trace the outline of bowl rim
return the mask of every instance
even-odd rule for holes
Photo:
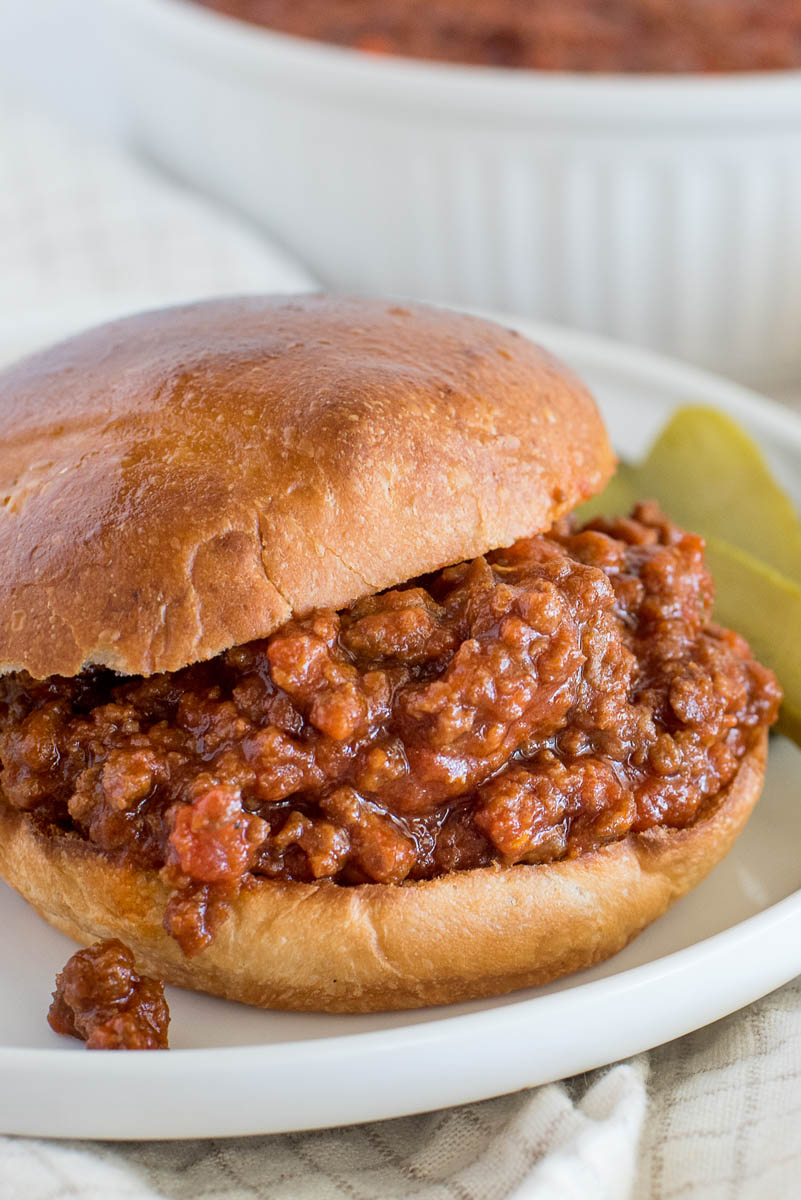
[[[369,97],[371,106],[385,102],[410,112],[435,108],[438,118],[461,112],[489,121],[499,118],[530,124],[537,117],[548,128],[561,121],[652,128],[667,120],[672,125],[737,124],[741,128],[760,126],[769,118],[773,127],[797,131],[801,120],[801,69],[714,74],[615,74],[555,72],[439,62],[398,56],[371,55],[349,48],[269,30],[208,9],[192,0],[107,0],[106,8],[126,20],[158,30],[159,44],[196,52],[220,68],[231,67],[244,83],[263,82],[268,71],[272,81],[307,95],[336,93],[355,102]]]

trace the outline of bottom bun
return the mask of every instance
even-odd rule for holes
[[[30,817],[0,804],[0,874],[55,927],[82,944],[117,936],[131,947],[142,970],[168,983],[267,1008],[336,1012],[369,1012],[448,1003],[505,993],[585,968],[614,954],[705,877],[730,849],[758,798],[764,777],[768,735],[759,735],[732,782],[689,828],[654,828],[582,856],[545,865],[482,868],[411,884],[344,887],[328,882],[305,884],[259,880],[240,894],[210,947],[188,960],[162,927],[169,891],[157,874],[110,862],[83,840],[67,834],[40,832]]]

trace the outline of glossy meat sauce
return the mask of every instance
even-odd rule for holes
[[[98,943],[73,955],[56,979],[56,988],[48,1015],[48,1023],[58,1033],[84,1040],[88,1049],[167,1049],[170,1017],[162,983],[141,975],[136,971],[133,953],[120,941],[114,939]]]
[[[703,541],[672,526],[653,505],[642,505],[632,517],[576,529],[569,524],[338,611],[320,611],[287,623],[271,636],[174,674],[125,679],[103,671],[36,682],[23,674],[0,681],[0,782],[8,802],[87,839],[107,855],[160,870],[173,889],[166,925],[189,954],[207,944],[232,897],[255,878],[396,884],[497,863],[541,863],[579,854],[654,825],[683,826],[731,779],[756,730],[775,720],[781,693],[772,674],[755,662],[742,638],[711,623],[712,583],[703,563]]]

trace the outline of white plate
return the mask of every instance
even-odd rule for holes
[[[42,923],[20,899],[0,884],[0,922],[5,934],[0,967],[0,1131],[19,1134],[126,1139],[239,1135],[304,1129],[397,1116],[484,1098],[588,1070],[672,1039],[736,1010],[801,972],[801,755],[791,743],[777,737],[772,743],[766,790],[753,818],[727,860],[703,884],[611,962],[548,987],[440,1010],[354,1017],[267,1013],[178,991],[170,991],[172,1052],[95,1054],[48,1031],[45,1014],[55,974],[72,951],[71,943]],[[756,433],[782,478],[801,504],[801,420],[729,384],[645,354],[574,333],[516,321],[520,329],[548,345],[578,369],[597,393],[618,449],[627,454],[639,452],[676,402],[699,399],[730,411]]]

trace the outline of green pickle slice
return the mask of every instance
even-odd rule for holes
[[[777,728],[801,745],[801,658],[798,635],[801,628],[801,588],[739,547],[707,537],[706,562],[714,579],[716,592],[715,617],[721,624],[737,631],[748,641],[757,659],[774,670],[783,688],[784,696]]]
[[[654,499],[677,524],[704,535],[707,543],[706,560],[716,585],[715,618],[746,638],[758,659],[775,671],[785,694],[777,728],[801,744],[801,521],[792,503],[772,475],[758,447],[738,424],[714,409],[694,406],[679,409],[661,432],[641,466],[622,463],[605,491],[578,510],[581,519],[629,512],[637,500]]]
[[[801,586],[801,522],[789,498],[774,478],[760,450],[748,434],[730,418],[710,408],[695,406],[680,408],[659,435],[640,469],[640,478],[648,483],[655,499],[665,495],[666,510],[676,523],[710,538],[714,537],[743,549]]]

